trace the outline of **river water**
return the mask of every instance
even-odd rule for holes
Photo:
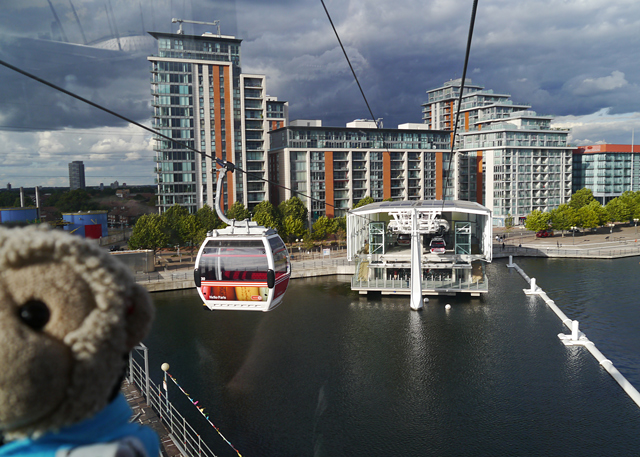
[[[409,310],[409,297],[362,297],[350,291],[348,277],[329,277],[293,280],[282,305],[270,313],[203,310],[195,290],[154,294],[158,315],[149,339],[152,376],[157,383],[161,378],[160,363],[169,362],[169,371],[244,456],[376,456],[409,455],[461,456],[509,455],[566,456],[636,455],[640,446],[640,409],[584,348],[563,346],[556,334],[569,332],[539,297],[525,296],[522,290],[528,287],[520,275],[499,259],[486,267],[491,291],[483,297],[432,297],[421,313]],[[569,318],[580,320],[581,329],[636,388],[640,388],[640,295],[638,258],[613,260],[537,259],[516,259],[519,266],[543,288]],[[171,399],[219,456],[236,456],[174,385],[168,386]]]

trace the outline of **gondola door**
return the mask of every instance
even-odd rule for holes
[[[269,272],[273,270],[273,261],[271,254],[270,245],[264,244],[267,240],[261,237],[245,238],[234,237],[232,238],[217,237],[207,238],[198,255],[195,274],[196,284],[198,291],[206,306],[210,309],[234,309],[267,311],[273,307],[272,300],[274,289],[269,288]]]

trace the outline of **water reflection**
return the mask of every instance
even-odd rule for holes
[[[627,455],[640,444],[640,412],[590,355],[576,348],[565,348],[556,335],[567,330],[539,298],[524,296],[525,281],[498,261],[486,268],[493,288],[485,297],[432,297],[422,312],[409,311],[409,296],[363,297],[349,290],[348,278],[332,277],[293,281],[284,303],[271,313],[203,312],[197,298],[188,293],[155,295],[159,316],[149,341],[153,366],[167,360],[175,376],[181,376],[181,385],[206,404],[214,422],[244,455],[383,456],[404,453],[428,455],[559,455],[558,441],[581,455],[603,455],[604,445],[591,437],[621,433],[625,441],[608,441],[606,451]],[[524,267],[562,308],[562,297],[557,300],[541,268],[533,275]],[[593,420],[570,420],[566,417],[589,417]],[[216,449],[222,457],[227,452],[223,445]],[[615,354],[602,351],[617,364]],[[635,350],[621,355],[632,359]],[[215,434],[209,441],[217,443]]]

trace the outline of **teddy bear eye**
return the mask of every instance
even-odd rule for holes
[[[34,299],[28,301],[19,307],[19,317],[25,324],[35,330],[41,330],[46,325],[50,318],[50,312],[48,306],[43,302],[39,300],[32,300]]]

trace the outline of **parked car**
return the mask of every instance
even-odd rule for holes
[[[575,228],[571,228],[567,231],[570,233],[579,233],[581,232],[579,228],[573,227]]]
[[[397,245],[401,245],[406,246],[411,244],[411,235],[409,234],[399,234],[396,241]]]
[[[536,233],[536,237],[540,238],[544,238],[553,236],[553,230],[548,229],[546,230],[541,230]]]
[[[443,238],[437,237],[436,237],[431,240],[430,245],[430,252],[433,253],[441,254],[446,252],[446,244]]]

